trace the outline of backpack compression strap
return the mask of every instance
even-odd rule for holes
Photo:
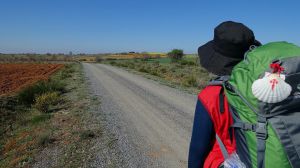
[[[255,132],[256,132],[257,144],[257,164],[258,168],[264,168],[265,166],[265,158],[266,140],[268,135],[267,132],[267,119],[264,117],[258,116],[258,120]]]

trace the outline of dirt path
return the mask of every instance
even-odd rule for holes
[[[172,168],[183,167],[187,167],[188,146],[190,138],[195,105],[196,101],[196,95],[191,95],[169,87],[161,85],[154,81],[146,79],[140,76],[132,74],[124,70],[106,65],[98,64],[84,64],[85,73],[88,79],[94,93],[100,97],[102,111],[104,112],[109,124],[108,127],[116,137],[116,143],[120,151],[122,158],[120,162],[123,167],[168,167]]]

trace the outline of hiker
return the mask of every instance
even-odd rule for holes
[[[224,95],[222,86],[208,86],[199,93],[195,112],[193,128],[189,151],[188,166],[190,168],[198,168],[203,167],[208,168],[213,167],[211,168],[221,167],[224,160],[222,153],[215,136],[217,134],[224,144],[230,154],[236,151],[235,140],[232,130],[230,128],[233,122],[229,109],[227,101]],[[226,21],[217,26],[214,30],[214,38],[213,40],[198,48],[198,55],[200,58],[201,65],[210,72],[216,75],[221,76],[230,75],[233,67],[244,59],[244,54],[249,50],[250,46],[260,46],[261,44],[256,40],[252,30],[251,30],[243,24],[231,21]]]

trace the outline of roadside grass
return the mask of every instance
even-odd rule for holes
[[[131,62],[138,62],[140,61],[152,63],[150,62],[158,62],[162,64],[167,64],[172,63],[172,62],[171,58],[167,57],[162,57],[158,58],[148,57],[150,58],[146,57],[148,58],[135,58],[121,59],[111,58],[103,59],[104,63],[106,63],[110,61],[117,62],[124,62],[122,61]],[[182,60],[183,62],[187,62],[187,61],[191,62],[195,62],[195,63],[199,62],[198,60],[198,56],[193,54],[188,54],[190,55],[185,55]]]
[[[88,95],[84,80],[81,64],[74,63],[66,65],[59,71],[54,74],[48,81],[39,82],[23,90],[15,95],[7,97],[0,97],[0,113],[1,117],[0,130],[0,168],[21,167],[31,167],[35,164],[43,165],[43,160],[50,160],[51,165],[47,165],[50,167],[75,167],[82,166],[92,159],[93,152],[87,150],[96,143],[92,139],[100,136],[102,131],[100,126],[96,124],[92,127],[88,125],[92,117],[86,112],[93,103],[97,103],[99,100],[93,100]],[[57,157],[52,148],[58,148],[61,154]],[[43,154],[43,151],[49,151],[49,155]],[[56,162],[52,160],[56,156]]]
[[[48,125],[53,114],[44,114],[45,111],[34,108],[38,97],[46,93],[51,94],[61,94],[65,93],[65,88],[63,83],[59,80],[61,73],[70,68],[65,67],[55,74],[47,81],[41,81],[22,90],[18,93],[9,97],[1,97],[1,118],[6,122],[1,122],[1,138],[0,142],[1,146],[1,152],[0,167],[26,167],[33,162],[35,153],[39,151],[40,144],[46,145],[54,140],[48,134],[46,139],[46,133],[49,133]],[[50,105],[58,105],[52,101],[47,104]],[[61,98],[57,98],[58,102]],[[48,106],[47,110],[49,110]]]
[[[117,60],[104,61],[103,63],[109,64],[115,66],[121,67],[126,69],[143,75],[148,78],[156,80],[161,82],[172,87],[180,88],[189,92],[196,93],[207,85],[209,80],[215,76],[208,72],[203,68],[199,64],[198,56],[192,55],[188,55],[181,60],[176,62],[172,62],[171,58],[159,58],[155,59],[153,58],[145,60],[141,59]]]

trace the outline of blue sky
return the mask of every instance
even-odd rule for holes
[[[94,53],[136,51],[140,52],[145,51],[149,51],[166,52],[174,48],[178,48],[182,49],[187,53],[196,53],[198,46],[205,43],[213,38],[213,30],[221,21],[231,20],[241,22],[250,27],[255,33],[257,39],[264,43],[272,41],[288,41],[300,45],[300,14],[299,12],[300,2],[285,0],[251,0],[212,0],[208,1],[196,0],[46,0],[0,0],[0,53],[15,53],[24,52],[47,53],[45,52],[57,53],[61,52],[66,53],[70,51],[77,53]]]

